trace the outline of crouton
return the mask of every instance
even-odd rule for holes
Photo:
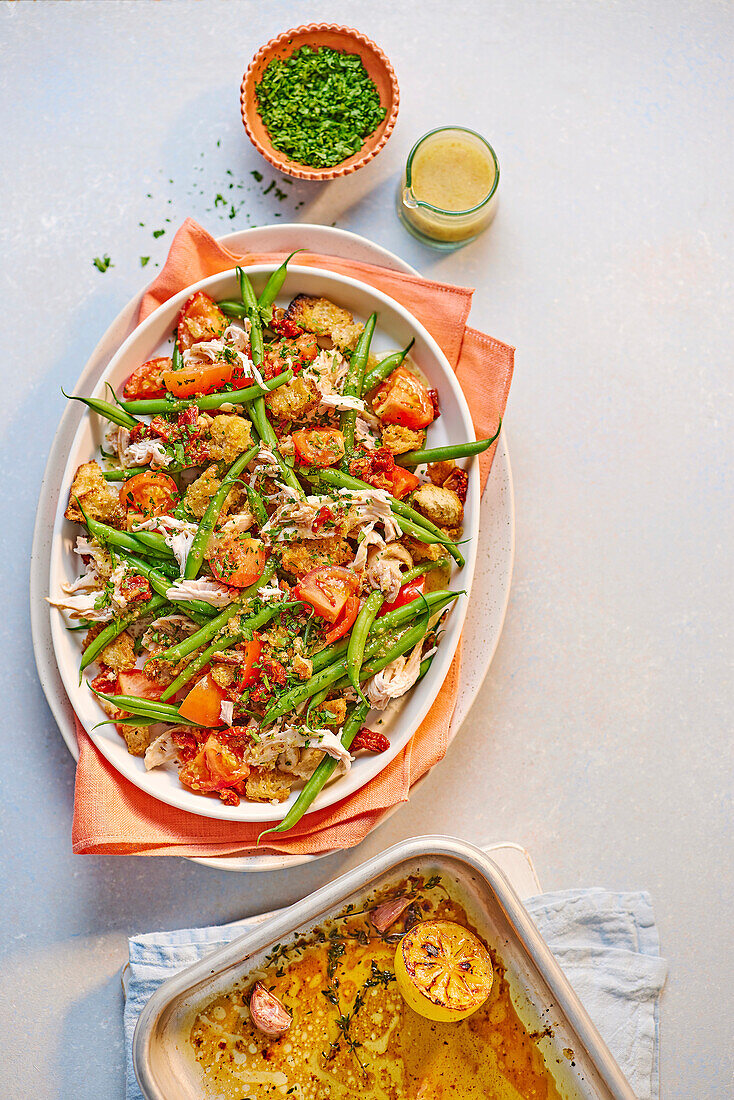
[[[400,455],[421,448],[424,444],[426,435],[425,431],[417,431],[395,424],[388,424],[383,426],[382,433],[382,444],[392,455]]]
[[[226,690],[233,683],[235,676],[235,668],[224,664],[213,663],[210,667],[210,674],[213,681],[220,687]]]
[[[355,323],[352,314],[324,298],[315,298],[299,294],[290,304],[286,313],[286,318],[300,327],[317,335],[329,337],[335,346],[344,351],[353,349],[362,330],[362,326]]]
[[[428,544],[409,536],[404,536],[400,541],[409,551],[415,563],[424,562],[435,562],[447,557],[448,552],[444,546],[438,543]]]
[[[291,666],[294,673],[300,680],[305,681],[311,679],[313,668],[313,664],[311,660],[295,652],[293,657]]]
[[[282,568],[299,579],[315,568],[325,565],[343,565],[351,561],[354,555],[345,539],[332,537],[304,542],[297,541],[283,544],[282,555]]]
[[[98,658],[98,663],[112,669],[116,672],[124,671],[135,667],[136,661],[133,638],[127,631],[123,631],[119,636],[102,650]]]
[[[320,401],[320,395],[313,381],[299,375],[290,382],[273,391],[265,398],[265,402],[271,415],[274,420],[284,422],[299,419],[305,416],[308,412],[317,407]]]
[[[251,426],[249,422],[242,417],[222,414],[214,417],[210,429],[212,444],[210,451],[213,460],[223,460],[230,466],[238,456],[252,446]]]
[[[187,489],[184,498],[184,503],[189,512],[198,519],[202,518],[212,498],[217,491],[221,483],[216,466],[210,466]],[[226,497],[220,516],[225,517],[231,512],[239,511],[239,506],[244,499],[242,491],[239,486],[235,486]]]
[[[118,490],[110,485],[104,480],[101,467],[96,461],[90,461],[78,467],[71,486],[69,503],[64,514],[65,518],[73,522],[83,523],[84,519],[79,504],[83,507],[88,516],[114,527],[121,527],[125,518],[125,512],[120,503]]]
[[[151,727],[120,724],[117,727],[118,731],[124,739],[130,754],[136,756],[143,756],[152,739]]]
[[[429,485],[423,485],[414,492],[412,499],[413,506],[426,518],[441,527],[456,527],[461,525],[463,521],[463,506],[459,497],[454,491],[441,486]]]
[[[340,697],[323,702],[319,710],[320,714],[326,714],[330,716],[322,718],[326,726],[340,727],[346,719],[347,703],[345,698]]]
[[[245,784],[245,792],[248,799],[255,802],[264,802],[279,803],[285,801],[290,793],[292,780],[280,773],[253,768],[248,777]]]
[[[457,469],[456,464],[453,460],[447,460],[427,464],[427,473],[433,485],[442,486],[454,469]]]

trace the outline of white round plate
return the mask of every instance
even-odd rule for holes
[[[476,578],[464,630],[464,655],[461,686],[451,733],[455,734],[468,711],[486,673],[500,635],[510,589],[514,543],[514,520],[511,476],[507,449],[501,436],[492,472],[482,499]],[[63,686],[54,654],[49,611],[43,598],[48,590],[49,569],[54,545],[52,520],[61,491],[62,472],[83,412],[79,405],[68,405],[53,442],[41,491],[34,535],[31,569],[31,616],[35,657],[41,682],[56,721],[73,756],[77,755],[73,710]],[[234,251],[289,251],[300,245],[317,251],[409,272],[414,270],[389,252],[356,235],[329,227],[293,224],[242,231],[222,238],[222,243]],[[134,328],[142,292],[126,306],[99,343],[76,386],[82,392],[93,392],[108,362]],[[267,855],[203,859],[197,861],[224,869],[256,871],[293,867],[321,856]]]

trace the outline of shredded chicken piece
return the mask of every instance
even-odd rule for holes
[[[171,516],[162,515],[134,524],[132,531],[143,530],[155,531],[164,534],[166,544],[171,548],[177,561],[181,575],[183,575],[187,557],[197,531],[197,526],[187,521],[181,520]]]
[[[379,710],[384,710],[392,700],[401,697],[413,686],[419,675],[423,642],[417,644],[407,659],[404,655],[397,658],[374,676],[367,682],[365,694],[373,707]]]
[[[341,488],[337,491],[339,495],[349,499],[350,509],[350,517],[353,517],[352,527],[362,527],[372,521],[380,523],[383,527],[386,541],[391,541],[400,537],[402,531],[397,518],[392,512],[389,495],[383,490],[376,488],[370,488],[369,490]]]
[[[366,408],[365,402],[361,399],[354,396],[335,393],[322,395],[321,400],[321,407],[331,408],[336,410],[364,412]]]
[[[259,371],[250,358],[248,342],[249,320],[244,321],[246,328],[241,328],[235,324],[230,324],[219,339],[197,342],[189,349],[183,352],[184,367],[201,364],[203,362],[214,362],[225,357],[225,350],[228,361],[236,360],[245,377],[252,377],[261,386],[266,385]]]
[[[113,610],[110,605],[96,609],[94,605],[100,594],[100,591],[89,591],[67,596],[66,599],[54,600],[50,597],[46,597],[47,602],[52,606],[60,610],[68,611],[72,619],[86,618],[90,621],[103,623],[109,621],[113,616]]]
[[[380,547],[385,547],[385,542],[381,535],[375,529],[375,520],[366,526],[360,534],[358,548],[352,563],[352,568],[360,572],[364,569],[368,559],[368,553],[371,548]]]
[[[234,703],[229,700],[222,700],[220,707],[220,717],[223,723],[228,726],[231,727],[233,723],[233,717]]]
[[[105,438],[110,448],[118,457],[123,468],[131,468],[149,464],[154,469],[166,468],[173,462],[173,458],[166,453],[164,446],[160,440],[147,438],[130,444],[130,433],[127,428],[113,425],[108,431]]]
[[[329,755],[336,759],[342,772],[348,772],[351,766],[352,757],[335,732],[324,728],[312,729],[304,725],[296,727],[286,722],[282,726],[278,723],[269,730],[260,731],[261,743],[247,750],[248,761],[262,767],[262,755],[275,750],[275,754],[269,762],[275,762],[282,751],[293,748],[316,749]],[[250,755],[253,751],[261,758],[250,761]]]
[[[175,581],[167,591],[167,598],[173,602],[185,602],[193,600],[201,600],[216,608],[223,608],[229,604],[232,599],[230,591],[226,586],[206,578],[199,578],[195,579],[182,579]]]
[[[408,550],[401,544],[397,542],[391,542],[370,550],[367,556],[367,570],[364,578],[371,587],[378,587],[385,596],[387,601],[391,602],[397,598],[402,584],[402,571],[401,566],[405,566],[408,570],[413,566],[412,558]]]
[[[225,534],[240,534],[246,532],[251,528],[254,521],[253,515],[249,512],[239,512],[229,517],[221,528],[221,533]]]
[[[151,741],[144,754],[144,763],[147,771],[178,759],[178,750],[173,738],[173,734],[186,727],[173,727],[160,734]]]

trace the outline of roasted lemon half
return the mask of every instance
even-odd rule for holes
[[[492,962],[487,948],[473,932],[454,922],[442,920],[433,920],[418,924],[403,937],[397,948],[395,958],[395,973],[398,987],[406,1003],[423,1017],[440,1022],[452,1022],[464,1019],[480,1008],[490,994],[493,978]]]

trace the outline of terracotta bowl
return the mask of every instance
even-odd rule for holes
[[[373,41],[354,29],[328,24],[309,24],[284,32],[270,41],[257,52],[244,75],[241,86],[241,112],[247,134],[262,156],[278,170],[295,178],[309,180],[329,180],[350,174],[370,161],[381,151],[393,131],[399,108],[399,88],[394,71],[387,57]],[[327,47],[360,56],[367,72],[377,88],[382,106],[386,108],[385,118],[375,131],[369,135],[357,153],[336,165],[321,169],[300,164],[273,147],[266,128],[258,112],[255,88],[271,59],[287,59],[293,52],[305,45],[317,48]]]

